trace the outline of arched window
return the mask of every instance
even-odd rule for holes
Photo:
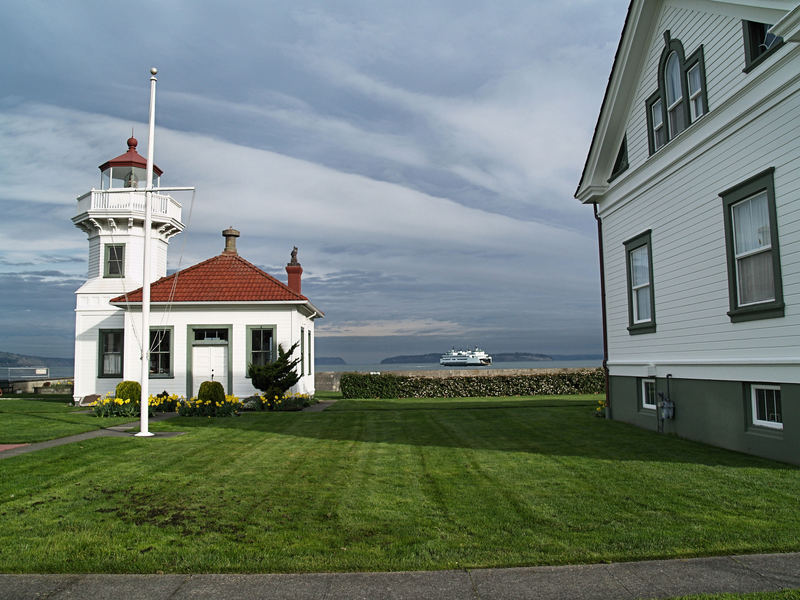
[[[682,90],[681,63],[678,53],[673,51],[669,54],[664,71],[664,83],[668,115],[669,131],[670,137],[674,137],[686,128],[686,115],[684,97]]]
[[[686,59],[681,41],[670,38],[670,32],[666,31],[664,35],[665,43],[658,69],[658,89],[646,100],[646,107],[650,153],[653,154],[684,130],[708,111],[705,78],[703,49],[702,45]]]

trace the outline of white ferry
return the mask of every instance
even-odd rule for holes
[[[447,366],[484,366],[492,364],[492,357],[476,346],[473,350],[455,350],[455,347],[440,357],[440,365]]]

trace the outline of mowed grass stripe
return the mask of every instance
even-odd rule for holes
[[[417,401],[391,401],[396,410],[370,408],[375,401],[346,401],[351,409],[318,413],[257,413],[229,419],[179,419],[153,424],[153,428],[186,431],[182,437],[157,440],[104,438],[0,461],[0,570],[7,572],[275,572],[428,569],[589,562],[800,549],[800,469],[597,419],[585,400],[553,406],[511,398],[502,400],[508,407],[476,408],[472,399],[419,410],[403,408]]]

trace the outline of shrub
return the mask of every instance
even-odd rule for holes
[[[255,365],[251,363],[248,367],[248,375],[251,379],[254,387],[260,390],[268,397],[272,398],[281,396],[299,381],[300,376],[295,370],[296,365],[300,362],[300,358],[290,359],[292,355],[298,346],[297,342],[290,347],[288,351],[284,351],[282,345],[278,345],[278,356],[276,360],[265,365]]]
[[[341,391],[344,398],[385,398],[460,397],[479,397],[583,394],[603,393],[605,386],[603,369],[582,369],[566,372],[508,376],[507,375],[439,378],[428,377],[397,376],[390,374],[372,375],[352,373],[342,375],[340,382]]]
[[[122,381],[116,386],[115,397],[136,402],[141,402],[141,386],[139,382],[133,381]]]
[[[204,381],[199,387],[197,399],[206,403],[211,409],[211,416],[215,415],[215,408],[219,405],[225,402],[225,392],[221,383],[217,381]]]
[[[401,378],[397,376],[389,374],[382,374],[378,375],[372,374],[346,373],[341,376],[340,383],[340,388],[344,398],[395,398],[400,397],[398,382]]]

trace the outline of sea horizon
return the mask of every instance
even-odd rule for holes
[[[390,364],[370,363],[315,365],[317,372],[384,372],[414,370],[448,370],[471,369],[491,370],[508,369],[543,369],[566,368],[597,368],[602,366],[602,358],[585,360],[548,360],[496,362],[487,366],[475,366],[465,367],[443,366],[438,363],[394,363]]]

